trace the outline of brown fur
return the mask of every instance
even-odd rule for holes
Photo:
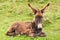
[[[35,17],[33,22],[19,22],[13,23],[11,27],[10,27],[6,33],[6,35],[13,36],[21,34],[25,34],[29,36],[44,36],[46,35],[42,32],[42,28],[36,28],[38,27],[38,23],[41,23],[42,24],[43,13],[44,11],[47,7],[48,5],[49,7],[49,3],[41,10],[37,9],[39,10],[37,10],[31,7],[31,5],[29,3],[28,6],[32,9],[33,13],[34,11]]]
[[[6,34],[10,36],[13,36],[21,34],[25,34],[29,36],[34,36],[35,29],[34,26],[35,28],[34,22],[17,22],[13,24],[9,29]]]

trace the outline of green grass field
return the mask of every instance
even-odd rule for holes
[[[0,40],[60,40],[60,0],[16,0],[18,1],[12,0],[0,0]],[[19,21],[32,21],[34,17],[33,12],[32,14],[31,8],[30,10],[27,4],[30,3],[33,7],[37,9],[38,8],[42,9],[47,3],[50,3],[50,7],[49,5],[48,10],[47,8],[44,14],[44,16],[45,16],[54,23],[49,23],[45,20],[43,20],[43,30],[46,34],[48,36],[44,37],[34,37],[36,38],[26,36],[24,35],[19,36],[21,37],[17,36],[13,38],[13,37],[6,36],[5,34],[10,25],[14,22]]]

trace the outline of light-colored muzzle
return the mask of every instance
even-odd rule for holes
[[[38,25],[38,29],[42,28],[42,23],[39,23]]]

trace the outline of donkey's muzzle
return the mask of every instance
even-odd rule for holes
[[[42,24],[40,22],[38,25],[38,29],[42,29]]]

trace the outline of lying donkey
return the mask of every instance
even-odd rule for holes
[[[29,3],[28,5],[32,10],[33,11],[35,15],[34,20],[33,22],[19,22],[13,23],[6,33],[6,35],[11,36],[13,36],[23,34],[30,36],[46,36],[44,32],[42,32],[42,21],[44,10],[49,6],[49,2],[43,9],[39,10],[40,9],[37,10],[31,7],[31,5]]]

